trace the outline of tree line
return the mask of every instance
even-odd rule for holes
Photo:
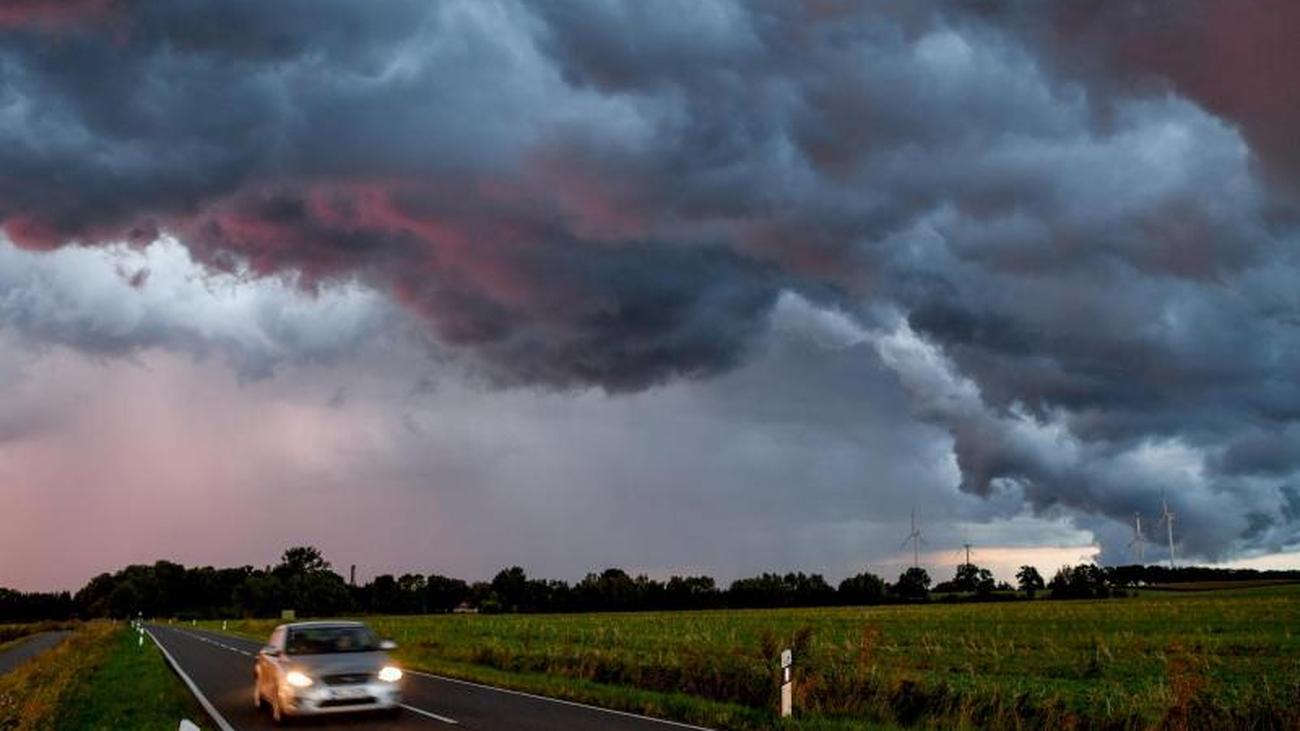
[[[291,608],[299,616],[325,616],[349,613],[402,614],[443,613],[463,609],[488,613],[528,613],[800,607],[931,601],[936,593],[946,601],[984,601],[1047,597],[1058,599],[1123,597],[1130,589],[1145,585],[1203,581],[1300,580],[1300,571],[1266,571],[1196,567],[1127,566],[1101,567],[1094,564],[1061,567],[1047,582],[1033,565],[1019,568],[1016,585],[996,581],[989,570],[969,563],[958,565],[952,579],[934,584],[925,568],[908,568],[892,583],[865,571],[832,585],[821,574],[772,573],[736,580],[723,589],[709,576],[675,576],[663,581],[613,568],[589,574],[576,583],[531,578],[517,565],[500,571],[491,581],[470,582],[437,574],[380,575],[361,585],[349,585],[314,547],[296,547],[286,550],[277,565],[258,570],[249,565],[236,568],[188,567],[169,561],[129,566],[116,572],[97,575],[77,592],[27,593],[0,588],[0,622],[103,617],[177,617],[181,618],[274,617]]]

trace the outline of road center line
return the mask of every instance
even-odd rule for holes
[[[457,721],[451,718],[443,716],[406,704],[401,704],[401,707],[409,711],[452,725],[458,725]]]

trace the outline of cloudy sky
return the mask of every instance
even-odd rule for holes
[[[1154,536],[1163,494],[1173,512],[1180,559],[1287,563],[1300,542],[1300,82],[1300,6],[1280,0],[978,3],[739,2],[465,2],[17,0],[0,10],[0,584],[25,589],[75,588],[96,572],[160,558],[212,565],[271,564],[285,546],[310,542],[362,576],[411,570],[484,578],[506,565],[565,580],[612,565],[653,575],[702,571],[726,580],[764,570],[896,573],[911,557],[900,545],[916,510],[932,575],[948,576],[963,543],[1006,578],[1018,563],[1126,562],[1135,513]]]

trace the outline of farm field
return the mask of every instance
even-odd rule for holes
[[[797,719],[784,727],[804,729],[885,727],[1026,729],[1300,728],[1300,586],[1280,586],[1209,592],[1146,595],[1129,599],[623,614],[374,617],[369,622],[402,645],[397,655],[412,668],[587,700],[723,728],[775,727],[776,657],[783,647],[795,649]],[[230,630],[264,639],[277,620],[231,622]]]

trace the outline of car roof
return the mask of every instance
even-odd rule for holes
[[[289,623],[279,625],[277,629],[281,628],[292,629],[316,627],[360,627],[365,626],[364,623],[356,621],[340,620],[329,621],[321,620],[315,621],[308,621]]]

